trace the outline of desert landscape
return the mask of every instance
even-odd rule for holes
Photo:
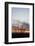
[[[12,25],[12,36],[13,38],[24,37],[29,37],[29,24],[20,22],[21,21],[15,21],[14,19],[15,23],[13,24]]]
[[[13,7],[12,10],[12,38],[20,38],[29,37],[29,31],[30,33],[29,26],[29,8],[21,8]]]

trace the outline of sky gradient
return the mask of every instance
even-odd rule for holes
[[[29,8],[14,8],[16,7],[12,8],[12,14],[13,20],[20,20],[18,21],[29,23]],[[13,21],[13,23],[14,23],[14,22]]]

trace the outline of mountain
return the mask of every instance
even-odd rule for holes
[[[12,25],[13,29],[24,29],[29,31],[29,24],[24,22],[24,23],[17,20],[14,20],[14,23]]]
[[[25,26],[29,28],[29,24],[25,22],[21,22],[18,20],[13,20],[13,21],[12,25],[15,26]]]

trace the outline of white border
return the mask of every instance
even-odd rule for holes
[[[33,15],[33,11],[32,8],[33,10],[32,5],[19,5],[13,4],[9,4],[8,7],[9,12],[8,10],[9,15],[8,13],[9,17],[8,22],[9,23],[8,26],[9,31],[8,29],[9,33],[8,31],[8,36],[9,40],[8,38],[9,42],[19,42],[24,41],[22,42],[27,41],[32,41],[33,39],[32,40],[33,36],[32,33],[33,35],[33,30],[32,26],[33,22],[32,24]],[[29,16],[30,14],[30,23],[29,21],[30,25],[30,37],[28,38],[13,38],[12,40],[11,35],[12,34],[11,30],[12,22],[11,24],[12,19],[11,21],[12,17],[12,7],[24,8],[29,8],[30,9],[29,13],[30,11]]]

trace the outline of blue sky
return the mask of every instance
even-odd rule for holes
[[[12,8],[12,12],[13,20],[20,20],[18,21],[29,23],[29,8],[14,8],[16,7]]]

